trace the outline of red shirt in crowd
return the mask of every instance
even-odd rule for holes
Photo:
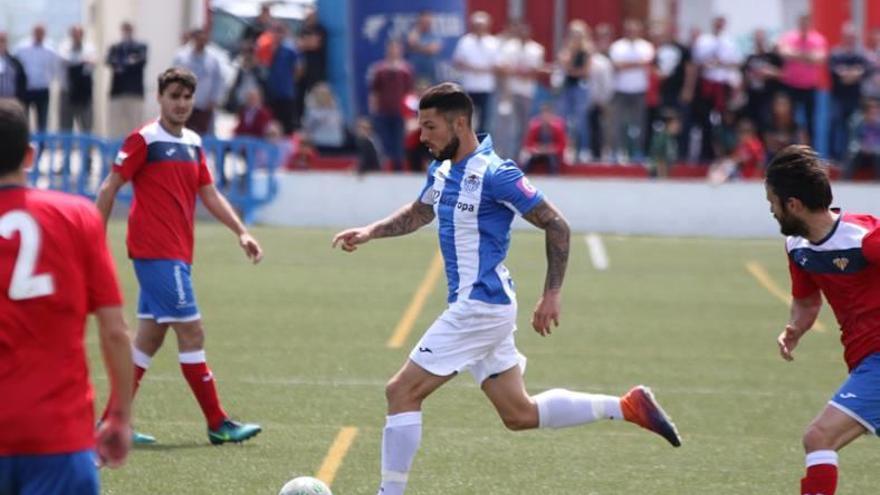
[[[401,106],[407,94],[413,90],[414,80],[411,68],[406,62],[391,62],[384,60],[380,60],[371,67],[368,76],[370,92],[375,96],[375,105],[374,112],[380,115],[389,116],[401,116]]]

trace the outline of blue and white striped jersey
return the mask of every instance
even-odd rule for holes
[[[503,265],[510,243],[511,224],[515,214],[525,215],[543,200],[543,194],[532,186],[518,167],[511,161],[505,161],[495,154],[490,136],[485,135],[473,153],[457,163],[433,161],[429,168],[426,182],[419,199],[423,204],[432,204],[439,222],[439,237],[448,283],[448,302],[471,299],[493,304],[510,304],[515,298],[512,279],[507,268]]]

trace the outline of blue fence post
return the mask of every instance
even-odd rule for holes
[[[206,157],[213,157],[217,172],[214,178],[220,189],[224,191],[231,204],[240,211],[244,222],[253,223],[257,209],[275,198],[278,191],[276,174],[280,154],[275,144],[254,138],[240,138],[229,140],[205,138],[201,146]],[[33,133],[31,140],[37,150],[35,163],[27,175],[30,186],[59,190],[94,198],[98,192],[92,185],[93,168],[97,167],[100,180],[108,174],[121,144],[120,140],[106,140],[88,135]],[[237,170],[232,170],[232,177],[227,181],[223,172],[226,166],[227,154],[240,157],[245,161],[244,172],[239,174]],[[256,169],[265,170],[268,185],[264,188],[255,188],[254,173]],[[131,201],[131,191],[128,187],[119,192],[118,198],[122,201]],[[73,166],[74,153],[79,153],[80,165],[76,171]],[[48,166],[40,168],[41,162],[45,162]]]
[[[246,224],[252,223],[255,219],[256,210],[276,197],[278,189],[275,174],[280,164],[278,163],[280,155],[275,144],[251,137],[243,137],[230,140],[222,140],[214,138],[204,138],[203,143],[203,150],[207,156],[213,157],[216,170],[215,182],[233,206],[237,208]],[[233,156],[242,158],[245,162],[244,172],[240,173],[236,170],[231,170],[231,177],[225,178],[224,173],[228,158]],[[268,187],[258,191],[254,184],[254,171],[264,168],[267,175]]]

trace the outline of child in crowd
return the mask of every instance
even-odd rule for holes
[[[540,113],[530,121],[524,139],[520,160],[520,166],[525,173],[529,173],[538,162],[546,164],[549,173],[555,175],[559,173],[561,164],[566,147],[566,122],[554,113],[551,104],[545,103],[541,105]]]
[[[852,179],[859,168],[864,167],[873,167],[875,179],[880,179],[880,101],[873,99],[867,99],[863,104],[863,109],[861,113],[854,116],[851,128],[850,156],[844,166],[843,179]]]
[[[667,177],[669,172],[669,167],[675,164],[680,160],[679,151],[679,143],[682,130],[682,125],[681,120],[677,112],[669,111],[664,113],[663,117],[653,131],[650,146],[648,163],[652,177]]]

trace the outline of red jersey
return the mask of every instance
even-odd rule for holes
[[[376,103],[375,114],[387,116],[402,116],[402,106],[405,98],[413,89],[414,81],[411,68],[407,62],[389,62],[383,59],[374,63],[368,71],[368,83],[370,90],[376,94]]]
[[[850,370],[870,354],[880,352],[880,219],[867,215],[842,213],[831,233],[821,243],[813,244],[801,237],[789,237],[786,242],[794,298],[805,298],[820,290],[832,308],[840,327],[845,359]]]
[[[213,182],[201,145],[201,138],[193,131],[184,129],[181,137],[173,136],[162,128],[157,120],[128,135],[117,156],[113,168],[124,180],[132,182],[134,194],[128,221],[127,244],[129,257],[139,259],[168,259],[184,261],[191,264],[193,255],[195,204],[199,188]]]
[[[122,306],[122,300],[114,264],[107,246],[102,218],[93,204],[82,198],[62,193],[18,187],[0,188],[0,426],[0,455],[66,453],[94,448],[93,390],[89,381],[84,339],[87,314],[98,308]]]

